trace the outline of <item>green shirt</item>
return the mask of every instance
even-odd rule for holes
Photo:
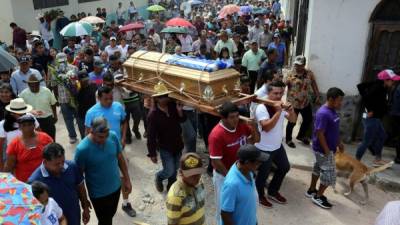
[[[54,95],[48,88],[44,87],[40,87],[39,91],[38,93],[34,93],[28,88],[24,89],[19,95],[19,97],[23,98],[26,104],[28,104],[32,106],[34,110],[42,111],[43,113],[42,115],[38,116],[35,117],[40,118],[46,118],[53,115],[52,106],[56,104],[56,99]]]
[[[244,55],[242,59],[242,66],[247,68],[248,71],[258,71],[260,68],[261,63],[263,58],[266,58],[266,54],[265,54],[264,50],[260,49],[259,48],[256,54],[250,49]]]

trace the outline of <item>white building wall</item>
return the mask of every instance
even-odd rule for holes
[[[335,86],[339,87],[348,95],[357,95],[356,86],[361,80],[366,57],[369,38],[370,27],[369,20],[371,13],[380,0],[310,0],[309,17],[307,28],[305,55],[308,60],[308,67],[314,71],[321,92],[325,93],[329,88]]]
[[[10,44],[12,36],[11,29],[9,29],[9,23],[13,21],[17,23],[20,27],[24,28],[28,32],[34,30],[38,30],[38,22],[35,18],[39,12],[43,12],[51,10],[53,8],[47,8],[40,10],[34,10],[33,4],[33,0],[0,0],[1,4],[0,11],[0,24],[1,28],[0,35],[0,40],[5,41]],[[68,18],[71,14],[76,14],[80,12],[91,13],[95,16],[97,7],[106,8],[108,13],[114,13],[117,7],[118,2],[122,2],[124,9],[127,9],[131,0],[102,0],[78,4],[78,0],[69,0],[69,5],[57,7],[54,7],[62,9]],[[132,0],[137,8],[142,8],[147,6],[147,0]]]

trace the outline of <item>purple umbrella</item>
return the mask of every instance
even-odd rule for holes
[[[241,6],[240,9],[241,14],[250,14],[252,11],[252,7],[247,5],[243,6]]]

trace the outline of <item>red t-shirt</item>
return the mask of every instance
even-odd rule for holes
[[[20,181],[26,182],[36,168],[41,164],[43,159],[42,156],[43,150],[45,146],[53,142],[52,138],[44,132],[37,132],[38,143],[36,147],[32,149],[27,149],[22,140],[20,136],[13,139],[7,148],[7,155],[16,155],[15,176]]]
[[[231,131],[226,128],[220,123],[214,127],[209,136],[209,150],[211,159],[220,159],[225,166],[228,171],[232,165],[236,162],[237,158],[237,152],[240,146],[245,145],[247,141],[247,137],[251,135],[251,128],[247,125],[243,123],[239,123],[235,131]]]

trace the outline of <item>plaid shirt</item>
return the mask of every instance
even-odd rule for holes
[[[58,102],[61,104],[69,103],[71,99],[71,96],[69,92],[63,85],[59,84],[57,85],[58,93]]]

